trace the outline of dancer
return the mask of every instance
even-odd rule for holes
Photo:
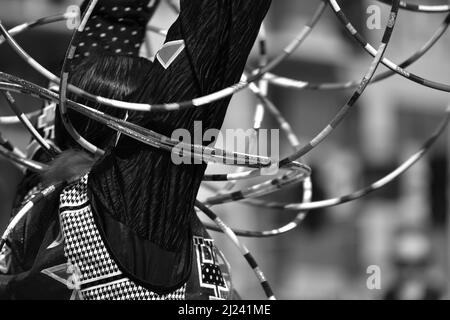
[[[207,165],[183,164],[178,166],[172,162],[170,154],[117,135],[98,124],[71,113],[75,128],[89,140],[107,151],[99,160],[72,150],[55,161],[43,179],[43,184],[71,178],[75,181],[58,194],[42,204],[15,230],[0,259],[0,296],[8,298],[157,299],[233,299],[232,285],[220,253],[196,216],[193,205]],[[181,0],[181,13],[169,31],[165,43],[152,62],[137,57],[148,20],[155,8],[146,1],[103,0],[98,3],[81,37],[77,40],[78,48],[72,70],[71,83],[95,94],[134,102],[157,103],[186,100],[214,92],[238,82],[262,21],[270,5],[270,0]],[[194,121],[202,121],[203,130],[221,127],[230,98],[200,108],[159,114],[111,110],[71,96],[74,100],[102,110],[167,136],[177,129],[185,129],[194,134]],[[56,143],[62,149],[75,149],[76,145],[56,117]]]

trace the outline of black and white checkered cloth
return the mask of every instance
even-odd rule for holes
[[[142,288],[127,279],[122,279],[117,281],[109,283],[106,285],[95,287],[82,291],[84,299],[89,300],[159,300],[185,300],[185,286],[178,290],[168,295],[158,295]]]
[[[81,273],[80,285],[83,298],[87,300],[185,300],[186,285],[168,295],[159,295],[136,284],[124,276],[108,252],[97,228],[93,217],[92,210],[87,197],[87,186],[88,176],[87,176],[65,188],[60,196],[60,217],[61,225],[65,238],[64,251],[69,263],[77,266]]]

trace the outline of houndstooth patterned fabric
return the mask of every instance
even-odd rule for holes
[[[70,262],[77,262],[82,275],[81,282],[90,281],[94,281],[98,280],[106,275],[119,275],[120,271],[115,263],[113,263],[101,240],[91,215],[89,205],[81,209],[70,212],[63,212],[61,218],[61,226],[65,236],[65,253]]]
[[[124,276],[109,254],[97,229],[87,195],[87,188],[88,176],[87,176],[65,188],[60,196],[60,215],[61,227],[65,237],[64,252],[69,262],[78,267],[81,273],[80,285],[83,298],[89,300],[185,300],[186,285],[168,295],[158,295],[134,283]]]
[[[143,289],[127,279],[124,279],[111,283],[105,286],[95,287],[83,292],[84,299],[91,300],[97,299],[104,300],[185,300],[185,285],[182,290],[178,290],[170,294],[166,295],[158,295],[154,293],[147,290],[141,290]]]

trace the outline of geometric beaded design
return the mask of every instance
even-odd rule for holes
[[[198,273],[200,286],[204,291],[209,293],[209,300],[227,300],[230,293],[230,288],[220,266],[220,262],[219,257],[216,251],[217,249],[212,239],[206,239],[202,237],[194,236],[194,247],[196,251]]]

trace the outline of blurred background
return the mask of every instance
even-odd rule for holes
[[[300,228],[278,238],[241,240],[250,248],[273,287],[279,299],[447,299],[450,286],[450,223],[449,219],[450,135],[446,134],[423,160],[393,184],[363,199],[342,206],[312,212]],[[386,81],[370,86],[351,114],[327,141],[310,153],[305,160],[313,169],[314,201],[345,195],[377,180],[390,172],[417,150],[438,125],[450,100],[448,94],[420,86],[395,75]],[[276,69],[274,73],[304,81],[329,82],[362,79],[372,59],[344,31],[331,10],[327,8],[322,19],[300,50]],[[326,125],[351,94],[353,90],[333,91],[299,91],[271,86],[268,95],[281,110],[303,142],[307,142]],[[293,38],[314,12],[319,0],[274,0],[267,21],[269,54],[274,57]],[[445,19],[445,14],[424,14],[402,11],[387,55],[393,61],[399,63],[423,46]],[[54,73],[58,73],[71,33],[63,22],[30,30],[16,37],[20,44],[35,58]],[[295,216],[296,212],[256,209],[238,203],[215,208],[224,220],[233,227],[255,230],[274,229],[286,223]],[[68,6],[82,2],[74,0],[0,0],[0,18],[7,28],[42,17],[65,12]],[[338,1],[350,19],[376,48],[379,44],[390,7],[371,1],[349,1]],[[250,269],[233,245],[223,235],[212,233],[232,266],[234,284],[243,298],[262,299],[264,295]],[[425,57],[408,69],[431,80],[450,84],[450,32],[446,33]],[[22,172],[0,157],[0,224],[2,231],[10,216],[12,200]],[[251,128],[256,99],[247,91],[234,96],[224,128]],[[0,70],[46,86],[46,81],[16,56],[6,44],[0,47]],[[1,132],[24,151],[30,138],[20,125],[0,126]],[[265,199],[287,202],[300,202],[303,196],[300,185],[269,196]],[[164,4],[152,22],[156,26],[167,28],[176,15]],[[366,11],[371,4],[381,8],[381,29],[369,30],[366,22],[372,16]],[[18,97],[19,104],[27,111],[39,110],[43,103],[28,97]],[[380,272],[380,287],[372,288],[366,284],[374,267]],[[445,0],[409,0],[416,4],[445,4]],[[155,52],[161,44],[163,38],[151,35],[151,43]],[[3,99],[0,103],[0,115],[12,115]],[[281,156],[292,152],[285,140],[281,145]],[[267,115],[263,127],[276,128],[275,122]],[[258,56],[256,50],[249,62],[256,66]],[[202,200],[210,193],[203,189],[199,196]],[[225,170],[214,166],[209,169],[213,172]]]

